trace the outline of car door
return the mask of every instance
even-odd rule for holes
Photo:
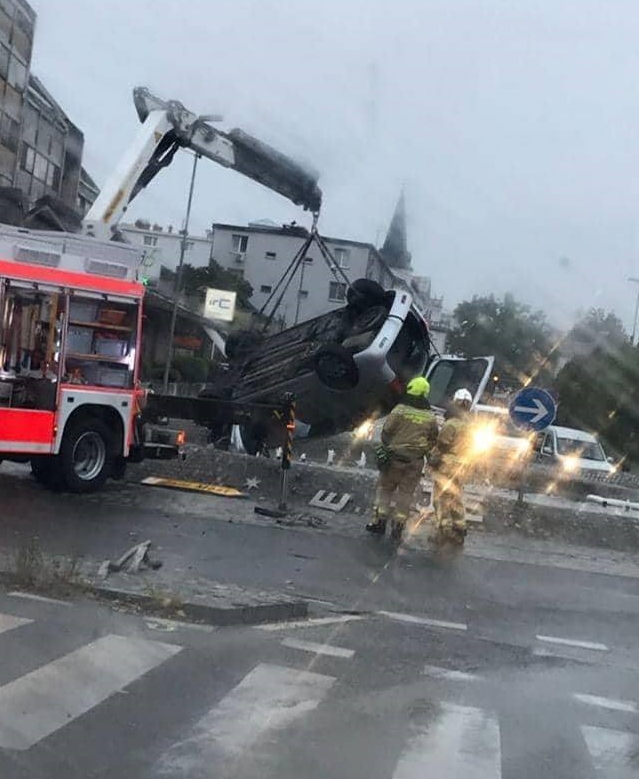
[[[429,363],[425,375],[431,385],[430,398],[431,405],[437,410],[443,411],[452,400],[455,392],[459,389],[465,388],[469,390],[473,398],[473,407],[479,402],[490,380],[494,363],[494,356],[489,356],[466,358],[454,356],[442,356]]]

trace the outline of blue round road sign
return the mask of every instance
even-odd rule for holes
[[[518,427],[526,430],[539,431],[543,430],[554,422],[557,408],[555,401],[548,391],[534,387],[529,387],[519,391],[510,404],[509,413],[514,424]]]

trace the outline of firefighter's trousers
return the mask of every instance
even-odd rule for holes
[[[444,457],[438,467],[432,469],[433,485],[434,485],[433,500],[435,512],[435,528],[441,539],[462,543],[467,531],[467,524],[463,499],[466,468],[457,458],[449,457]]]
[[[404,462],[393,459],[380,474],[377,485],[375,501],[375,514],[378,522],[385,522],[389,520],[403,526],[408,519],[415,490],[421,478],[424,462],[420,457],[417,461]]]

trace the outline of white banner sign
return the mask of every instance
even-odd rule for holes
[[[233,321],[234,317],[236,302],[236,292],[232,291],[207,288],[204,310],[204,316],[207,318],[229,322]]]

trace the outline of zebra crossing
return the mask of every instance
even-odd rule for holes
[[[144,776],[207,778],[215,765],[215,775],[240,779],[292,776],[320,777],[345,775],[370,779],[431,779],[447,776],[463,779],[513,779],[504,769],[511,746],[499,705],[481,702],[480,689],[494,682],[479,671],[425,664],[416,669],[413,684],[354,691],[349,685],[350,671],[356,663],[371,663],[340,634],[340,644],[300,639],[291,624],[288,631],[259,631],[269,656],[242,669],[235,684],[212,695],[205,679],[201,680],[202,698],[193,700],[193,714],[168,724],[162,736],[163,749],[151,759]],[[161,640],[166,637],[105,633],[0,685],[0,774],[12,779],[12,774],[2,768],[2,759],[41,748],[51,736],[82,725],[84,718],[154,672],[156,685],[178,659],[184,660],[180,673],[189,674],[187,642]],[[605,696],[594,690],[571,690],[565,704],[577,713],[571,726],[589,761],[593,779],[635,779],[639,774],[639,701]],[[37,618],[0,613],[0,657],[3,639],[35,625]],[[198,630],[202,640],[214,642],[217,635]],[[185,627],[167,622],[168,629]],[[357,758],[349,757],[351,750],[358,750]],[[350,760],[347,772],[339,767]],[[127,726],[115,721],[114,728]]]

